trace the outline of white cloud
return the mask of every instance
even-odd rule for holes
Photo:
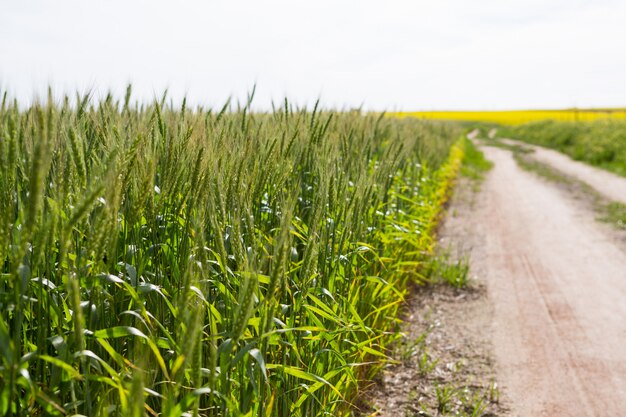
[[[256,81],[258,85],[257,106],[267,107],[271,99],[280,100],[286,95],[300,103],[310,103],[320,96],[325,104],[342,108],[361,104],[373,109],[494,108],[592,106],[626,106],[626,85],[621,81],[626,67],[623,42],[626,38],[626,5],[623,1],[505,0],[483,0],[474,3],[461,0],[423,1],[320,1],[304,3],[285,0],[251,1],[187,1],[182,3],[117,0],[93,5],[78,1],[4,3],[0,19],[0,84],[24,101],[51,84],[59,91],[91,88],[121,92],[127,82],[132,81],[139,98],[148,99],[168,88],[175,98],[187,94],[193,102],[220,105],[230,94],[242,98]]]

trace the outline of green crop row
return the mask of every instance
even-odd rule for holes
[[[578,121],[566,122],[553,121],[549,120],[524,124],[520,125],[503,127],[498,134],[558,150],[567,154],[574,159],[589,163],[614,172],[626,177],[626,121],[619,119],[602,119],[589,122]]]
[[[4,97],[0,111],[0,415],[235,416],[349,415],[353,410],[361,381],[369,379],[387,359],[386,346],[393,338],[393,326],[409,280],[421,280],[419,266],[432,250],[434,229],[464,152],[457,127],[440,123],[294,108],[286,104],[270,113],[251,113],[248,106],[226,106],[220,111],[167,107],[164,99],[146,107],[130,103],[130,91],[122,102],[110,97],[93,104],[87,97],[22,107]]]

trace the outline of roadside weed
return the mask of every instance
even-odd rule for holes
[[[467,287],[470,281],[469,276],[469,260],[467,257],[463,257],[457,260],[451,260],[450,254],[446,252],[444,252],[432,257],[428,262],[425,274],[431,283],[444,283],[458,289]]]
[[[493,381],[489,384],[488,389],[487,399],[491,402],[494,403],[498,403],[500,399],[500,391],[498,385],[495,381]]]
[[[451,404],[455,390],[454,388],[448,385],[442,386],[436,386],[435,390],[437,401],[437,411],[441,414],[446,414],[449,410],[451,408]]]
[[[626,230],[626,205],[618,202],[610,202],[608,203],[600,204],[598,208],[600,215],[599,220],[613,225],[617,228],[624,230]]]
[[[465,154],[461,171],[462,175],[476,181],[480,181],[484,179],[484,174],[493,167],[493,163],[485,158],[483,153],[477,148],[471,140],[465,138]]]
[[[438,363],[438,359],[433,359],[428,353],[427,349],[425,347],[418,356],[417,363],[420,375],[424,376],[428,374],[434,370]]]

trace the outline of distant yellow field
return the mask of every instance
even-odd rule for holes
[[[626,109],[568,109],[564,110],[525,110],[503,111],[430,111],[408,112],[398,112],[389,114],[389,116],[402,118],[405,117],[412,117],[426,119],[489,122],[503,124],[519,124],[532,121],[547,120],[574,121],[588,121],[605,118],[617,118],[622,119],[626,118]]]

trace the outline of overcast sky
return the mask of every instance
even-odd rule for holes
[[[401,110],[545,108],[605,106],[626,106],[626,0],[513,0],[307,1],[289,0],[122,1],[14,1],[0,0],[0,86],[21,100],[29,100],[51,85],[59,92],[94,90],[98,95],[110,88],[119,95],[131,81],[137,98],[148,100],[168,89],[175,100],[185,95],[194,103],[218,106],[230,96],[242,98],[257,83],[256,107],[265,108],[286,96],[299,104],[310,104],[319,97],[326,107]]]

